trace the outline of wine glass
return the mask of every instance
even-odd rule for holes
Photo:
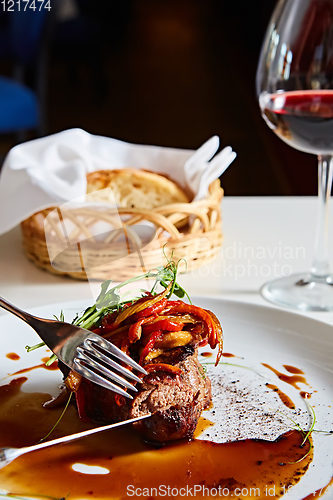
[[[289,306],[306,311],[333,311],[333,276],[329,273],[328,256],[328,206],[331,190],[333,166],[332,156],[333,152],[333,0],[279,0],[269,25],[261,52],[257,73],[257,93],[262,115],[268,125],[278,137],[292,147],[301,151],[317,155],[318,159],[318,217],[314,259],[311,271],[307,273],[290,275],[267,283],[262,289],[263,297],[278,305]]]

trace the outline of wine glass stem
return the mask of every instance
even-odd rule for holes
[[[315,251],[313,265],[311,271],[313,277],[318,279],[323,278],[327,278],[329,274],[328,249],[328,227],[329,205],[332,184],[333,164],[332,156],[325,155],[318,155],[318,205],[317,231],[315,243]]]

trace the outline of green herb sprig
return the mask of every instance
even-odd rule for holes
[[[296,421],[286,414],[280,411],[281,410],[276,410],[276,413],[279,413],[290,420],[293,424],[293,429],[296,430],[302,434],[303,438],[301,445],[302,448],[308,440],[309,444],[309,448],[308,452],[295,462],[288,462],[290,465],[297,464],[303,461],[310,453],[313,447],[312,442],[310,439],[312,432],[314,432],[314,428],[316,423],[316,416],[315,411],[311,404],[306,400],[307,405],[309,410],[311,414],[311,422],[310,426],[308,430],[303,429]]]
[[[70,403],[73,393],[74,392],[70,392],[70,394],[65,406],[63,410],[58,419],[51,429],[44,437],[39,440],[37,444],[41,443],[44,441],[51,435],[55,428],[56,428],[63,417]]]
[[[101,287],[101,291],[94,305],[86,309],[82,315],[74,320],[73,324],[89,330],[94,324],[97,328],[105,316],[116,311],[120,311],[125,305],[144,296],[145,290],[140,289],[135,291],[141,294],[131,298],[128,295],[133,295],[133,291],[126,292],[121,295],[121,288],[131,283],[145,279],[155,278],[155,282],[151,290],[152,295],[157,295],[156,288],[158,284],[165,288],[172,282],[172,287],[167,297],[170,298],[173,294],[182,299],[185,295],[189,298],[186,292],[176,281],[179,263],[170,260],[166,266],[160,266],[143,274],[127,280],[109,289],[113,280],[108,280],[102,283]]]
[[[221,361],[219,361],[218,365],[223,365],[237,367],[245,369],[253,372],[257,374],[263,378],[266,378],[267,380],[267,376],[259,371],[251,367],[245,365],[227,362]],[[214,365],[215,367],[215,362],[205,361],[200,360],[200,363],[203,365]]]
[[[182,286],[176,281],[179,264],[184,259],[180,259],[177,263],[174,262],[172,253],[167,265],[158,267],[145,273],[125,281],[111,288],[110,287],[113,280],[104,281],[101,285],[101,290],[96,300],[95,304],[87,308],[80,316],[78,315],[73,319],[72,324],[87,329],[93,326],[98,327],[105,316],[112,313],[121,311],[124,306],[133,302],[145,296],[146,290],[142,289],[131,290],[121,293],[121,289],[128,284],[145,279],[155,278],[155,282],[150,292],[153,296],[157,294],[156,289],[159,284],[166,289],[172,281],[172,286],[166,298],[170,298],[173,294],[179,298],[187,297],[191,304],[190,298]],[[25,346],[28,353],[46,344],[42,342],[32,346]],[[55,355],[52,355],[46,364],[49,366],[57,359]],[[61,310],[60,317],[56,320],[64,321],[64,314]]]

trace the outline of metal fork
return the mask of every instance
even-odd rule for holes
[[[118,363],[122,362],[145,375],[146,371],[132,359],[111,343],[94,333],[77,326],[60,321],[36,317],[22,310],[0,297],[0,306],[21,319],[34,329],[50,350],[67,366],[87,379],[99,385],[133,400],[133,396],[121,388],[123,387],[138,392],[130,381],[141,382],[140,378],[131,371]]]
[[[145,415],[131,419],[91,429],[70,435],[54,439],[54,440],[42,442],[35,445],[25,447],[21,448],[12,448],[6,447],[0,448],[0,469],[10,464],[13,460],[26,453],[39,450],[40,449],[51,446],[64,443],[82,438],[96,433],[132,423],[137,422],[152,415],[148,413]]]

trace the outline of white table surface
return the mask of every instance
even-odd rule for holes
[[[284,274],[309,270],[312,262],[317,209],[316,198],[308,197],[225,197],[222,203],[224,243],[218,258],[213,262],[185,275],[179,276],[179,281],[191,295],[218,297],[270,306],[260,295],[260,287],[267,281]],[[25,256],[22,249],[20,228],[18,227],[0,237],[0,294],[15,304],[26,309],[36,306],[80,299],[93,300],[93,295],[98,293],[99,283],[95,283],[91,289],[89,283],[52,275],[35,267]],[[333,313],[318,312],[320,313],[299,313],[315,318],[333,325]],[[331,265],[333,270],[333,216],[330,220],[330,231]]]

